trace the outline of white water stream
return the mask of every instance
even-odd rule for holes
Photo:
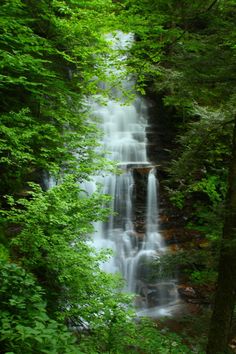
[[[120,272],[126,281],[126,291],[138,294],[139,308],[145,309],[147,315],[150,307],[156,307],[159,314],[168,314],[166,308],[177,299],[177,291],[173,281],[153,280],[149,283],[143,279],[143,267],[156,257],[158,257],[165,252],[165,245],[158,228],[158,183],[155,169],[147,158],[147,140],[145,130],[148,124],[147,107],[144,100],[137,96],[131,104],[124,105],[122,100],[108,99],[105,106],[92,102],[92,114],[100,119],[101,128],[104,132],[103,147],[108,153],[109,160],[117,161],[122,171],[120,175],[110,175],[103,178],[98,178],[97,182],[102,183],[105,193],[112,196],[111,207],[115,214],[105,223],[97,223],[94,238],[94,245],[96,249],[111,248],[114,254],[109,261],[102,265],[103,269],[111,273]],[[142,235],[137,232],[135,224],[136,215],[135,200],[135,195],[144,192],[146,196],[143,207],[144,231]],[[114,40],[114,47],[127,48],[132,44],[133,35],[119,32]],[[144,170],[144,191],[138,190],[134,174],[140,170]],[[128,79],[122,82],[123,89],[132,87],[132,80]],[[117,97],[121,97],[121,92],[116,92]],[[125,61],[125,55],[120,60]]]

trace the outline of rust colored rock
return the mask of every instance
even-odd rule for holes
[[[189,286],[180,285],[178,288],[179,295],[184,299],[186,300],[191,299],[196,299],[197,297],[196,291],[191,287]]]

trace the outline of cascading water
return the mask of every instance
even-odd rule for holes
[[[93,115],[99,117],[104,134],[103,145],[108,154],[108,158],[117,162],[122,171],[121,175],[110,175],[98,180],[104,187],[104,193],[112,196],[111,208],[115,212],[106,223],[97,223],[94,238],[94,245],[97,249],[110,248],[114,251],[113,257],[103,265],[103,269],[109,272],[120,272],[126,281],[126,291],[137,293],[140,299],[139,306],[143,308],[152,306],[150,299],[153,295],[160,298],[154,301],[154,305],[165,305],[176,300],[176,290],[173,282],[157,282],[149,284],[142,279],[145,272],[145,266],[156,257],[160,256],[165,251],[164,242],[158,230],[158,197],[156,173],[155,169],[148,160],[146,151],[147,141],[145,130],[147,126],[147,108],[144,100],[137,96],[133,103],[128,105],[122,103],[122,99],[113,99],[107,100],[106,105],[101,106],[96,103],[92,104]],[[140,237],[136,230],[135,223],[135,197],[138,193],[134,173],[140,169],[145,169],[146,177],[144,189],[146,189],[145,214],[145,233]],[[132,35],[119,32],[114,41],[116,47],[126,48],[132,43]],[[131,87],[132,79],[122,83],[123,89]],[[115,94],[121,98],[121,91]],[[126,59],[123,55],[121,60]]]

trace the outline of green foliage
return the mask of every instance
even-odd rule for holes
[[[226,60],[229,64],[232,75],[234,64],[231,53],[232,47],[229,43],[229,38],[235,37],[235,31],[233,31],[233,16],[229,16],[229,8],[234,13],[234,4],[222,2],[219,6],[217,1],[212,7],[212,1],[206,1],[198,0],[193,3],[186,1],[161,1],[155,2],[148,0],[142,0],[138,2],[134,0],[126,0],[121,6],[121,15],[122,23],[137,35],[138,40],[134,47],[131,63],[138,75],[143,85],[146,80],[153,82],[156,87],[168,90],[168,96],[176,97],[175,104],[182,100],[191,104],[192,100],[198,98],[209,102],[209,98],[215,101],[216,97],[219,93],[226,98],[231,89],[233,82],[224,79],[227,68],[224,64]],[[219,85],[213,86],[216,81]],[[122,11],[124,6],[127,11]],[[177,73],[174,78],[172,74]]]
[[[189,281],[194,285],[211,287],[215,283],[217,276],[217,260],[216,255],[212,253],[210,247],[206,245],[205,249],[178,250],[174,253],[168,253],[164,255],[153,263],[153,270],[156,274],[160,274],[161,269],[161,275],[164,279],[174,277],[176,276],[176,272],[181,271],[181,273],[188,277]]]
[[[133,0],[127,0],[125,3],[128,15],[121,10],[121,19],[128,22],[137,36],[137,40],[133,48],[130,63],[133,71],[137,71],[142,91],[146,84],[148,92],[163,96],[163,104],[173,107],[173,125],[180,124],[179,149],[172,154],[172,160],[169,171],[171,177],[169,181],[168,188],[170,199],[178,208],[183,209],[195,218],[195,227],[200,227],[203,221],[204,205],[210,209],[209,215],[218,209],[222,210],[226,192],[228,164],[231,156],[232,124],[232,118],[235,112],[235,49],[232,40],[236,35],[233,24],[235,17],[235,6],[234,2],[195,1],[194,3],[176,0],[155,2],[147,0],[137,2]],[[209,223],[208,231],[213,226]],[[198,207],[194,206],[198,200]],[[217,234],[221,231],[219,226]]]
[[[226,183],[222,183],[218,176],[209,176],[206,178],[202,178],[201,180],[190,187],[189,191],[196,192],[200,191],[206,194],[209,198],[211,203],[214,205],[218,203],[222,200],[222,196],[221,198],[219,191],[225,193],[222,195],[225,195],[226,191]]]
[[[0,167],[1,179],[0,186],[3,194],[10,194],[7,199],[1,199],[2,208],[1,231],[1,254],[3,259],[13,262],[1,269],[1,276],[6,279],[1,294],[6,299],[1,303],[3,311],[1,333],[4,340],[0,349],[22,353],[80,353],[78,346],[74,348],[72,335],[60,323],[65,323],[78,333],[85,327],[106,341],[110,334],[110,326],[114,317],[128,318],[129,297],[119,294],[120,280],[101,271],[99,265],[109,256],[96,253],[92,247],[89,234],[93,233],[93,222],[106,219],[108,213],[107,206],[109,198],[96,193],[89,197],[79,188],[79,183],[101,170],[105,169],[108,164],[96,151],[97,139],[100,135],[95,125],[97,118],[91,116],[84,97],[101,92],[97,82],[105,80],[106,56],[110,51],[103,35],[110,22],[107,18],[112,16],[113,5],[111,1],[28,1],[12,0],[2,2],[0,22],[1,30],[0,48],[1,85],[0,90],[3,100],[0,130]],[[44,171],[57,177],[58,185],[46,192],[36,184],[26,182],[31,181],[41,182]]]
[[[1,350],[5,352],[26,353],[79,353],[74,344],[75,339],[71,333],[69,333],[65,326],[49,318],[46,311],[46,305],[43,299],[44,294],[41,287],[37,285],[34,277],[19,266],[13,263],[6,263],[1,261],[0,266],[0,281],[1,285],[0,294],[1,307],[0,322],[0,338]]]
[[[159,351],[161,353],[165,354],[169,353],[175,354],[183,352],[187,354],[192,352],[188,347],[181,343],[180,339],[177,334],[169,333],[166,329],[160,330],[155,332],[155,326],[148,321],[141,321],[138,327],[138,338],[136,338],[136,342],[144,353],[148,353],[153,354]],[[132,352],[135,353],[135,351]]]
[[[187,346],[183,344],[179,336],[170,332],[165,329],[160,330],[158,327],[149,320],[145,319],[141,319],[136,323],[130,319],[128,321],[123,316],[114,316],[108,335],[105,342],[103,337],[94,335],[84,338],[85,341],[79,346],[83,353],[87,354],[110,353],[117,354],[134,353],[141,352],[146,354],[163,353],[163,354],[192,353],[192,352]]]
[[[87,235],[93,231],[92,222],[105,218],[108,213],[105,204],[108,200],[106,196],[102,197],[97,194],[87,198],[81,194],[78,184],[68,177],[65,182],[44,193],[38,186],[30,185],[33,190],[29,193],[30,199],[22,198],[15,202],[11,197],[7,199],[11,206],[10,210],[3,213],[9,226],[12,224],[17,226],[17,235],[12,234],[11,248],[13,258],[17,257],[24,267],[35,274],[46,290],[50,311],[58,311],[61,306],[65,307],[67,303],[71,303],[70,313],[73,305],[76,313],[77,304],[83,301],[87,302],[89,298],[95,299],[94,289],[103,290],[98,286],[99,276],[99,257],[95,256],[91,247],[88,243]],[[101,274],[105,288],[105,275]],[[97,294],[97,301],[100,296]],[[104,205],[102,209],[100,204]]]
[[[179,147],[169,171],[171,175],[170,187],[171,198],[179,207],[184,209],[192,223],[191,228],[199,230],[212,241],[204,252],[205,258],[196,261],[196,256],[192,254],[185,267],[192,267],[192,279],[199,284],[215,281],[215,263],[219,252],[215,248],[215,241],[221,233],[224,210],[223,206],[225,199],[228,167],[231,155],[232,121],[235,114],[235,44],[235,1],[205,1],[199,0],[194,2],[173,0],[169,1],[129,0],[119,2],[122,21],[135,32],[137,41],[132,49],[129,62],[131,71],[137,73],[139,86],[138,90],[143,93],[145,89],[163,96],[163,102],[174,109],[173,124],[181,122],[181,137],[179,141]]]
[[[1,244],[0,245],[0,259],[3,261],[7,261],[9,257],[9,253],[7,248],[3,246],[5,245]]]
[[[7,211],[1,211],[5,218],[5,226],[11,236],[11,258],[19,261],[20,267],[13,264],[6,266],[1,273],[8,288],[2,287],[2,297],[7,296],[6,302],[11,304],[3,318],[4,324],[3,337],[6,348],[10,350],[17,350],[23,353],[23,348],[29,352],[62,352],[64,343],[69,343],[64,352],[77,353],[116,353],[135,352],[139,350],[149,353],[154,353],[159,350],[165,353],[176,353],[183,348],[187,354],[188,349],[182,345],[179,338],[170,334],[163,334],[153,327],[151,323],[142,322],[137,325],[134,320],[135,314],[131,307],[131,300],[130,296],[120,293],[119,289],[122,285],[117,277],[103,273],[98,265],[107,258],[104,254],[97,254],[90,244],[88,234],[93,231],[92,222],[106,218],[109,211],[104,207],[110,198],[96,194],[87,196],[81,191],[77,183],[69,176],[60,184],[45,192],[37,185],[31,184],[31,189],[28,193],[28,198],[21,198],[15,201],[12,197],[8,197],[8,205],[12,207]],[[57,322],[68,323],[78,335],[78,345],[74,350],[72,337]],[[41,299],[46,299],[47,304]],[[16,306],[18,312],[14,311]]]
[[[37,1],[3,0],[0,19],[0,56],[1,78],[0,91],[2,98],[0,132],[0,187],[3,193],[9,195],[8,200],[1,198],[2,215],[0,241],[0,253],[5,263],[1,264],[1,342],[3,350],[19,353],[136,353],[188,353],[189,351],[176,336],[159,331],[148,322],[135,323],[129,296],[120,293],[120,280],[101,271],[98,265],[109,256],[97,253],[91,246],[89,235],[93,232],[93,222],[106,219],[108,198],[97,193],[87,197],[77,183],[105,168],[107,162],[96,152],[98,132],[85,102],[85,97],[100,92],[98,82],[105,81],[106,58],[111,53],[102,34],[118,24],[114,19],[114,13],[119,15],[119,27],[135,33],[137,39],[128,58],[129,71],[137,77],[137,89],[142,95],[150,82],[152,91],[164,93],[164,103],[176,109],[175,120],[184,122],[179,143],[180,148],[170,168],[172,185],[169,189],[172,201],[181,208],[191,205],[194,216],[191,227],[200,229],[212,240],[218,238],[221,223],[215,221],[221,210],[225,195],[228,163],[230,155],[231,123],[235,98],[235,40],[234,19],[235,9],[233,1],[216,2],[216,6],[210,1],[199,0],[194,2],[174,0],[169,1],[131,0],[120,1],[94,0],[90,1],[70,0]],[[191,269],[192,280],[199,284],[214,280],[214,257],[205,251],[198,253],[179,253],[168,260],[168,267],[179,258],[178,263]],[[57,177],[59,184],[45,193],[37,184],[27,185],[28,181],[41,182],[43,172],[50,173]],[[73,337],[60,322],[68,324],[77,334],[78,344],[75,348]],[[114,76],[110,85],[121,80]]]
[[[220,244],[220,240],[223,227],[223,222],[222,215],[224,212],[223,204],[219,204],[214,207],[212,207],[201,202],[197,202],[193,207],[193,212],[194,218],[193,216],[191,221],[187,224],[187,228],[201,232],[210,243],[214,252],[215,252]]]
[[[142,351],[148,353],[154,353],[158,351],[165,353],[178,353],[180,349],[187,353],[191,352],[181,343],[181,339],[174,335],[159,332],[151,323],[141,321],[137,326],[134,320],[135,315],[131,307],[131,297],[122,293],[116,288],[122,286],[117,279],[110,275],[102,272],[99,267],[99,263],[105,260],[104,255],[96,254],[89,243],[87,234],[93,230],[92,222],[106,217],[108,211],[104,207],[107,200],[106,196],[102,197],[96,194],[89,197],[80,192],[78,184],[69,177],[65,182],[44,192],[38,186],[32,185],[27,199],[20,199],[15,202],[11,196],[7,199],[12,208],[8,211],[4,211],[9,231],[12,224],[17,226],[17,234],[11,233],[12,240],[11,245],[12,257],[17,258],[22,266],[8,265],[1,273],[8,287],[12,284],[11,291],[2,286],[2,296],[8,296],[6,301],[19,310],[19,316],[11,306],[5,317],[4,344],[7,348],[21,350],[27,348],[28,352],[62,352],[64,343],[69,343],[64,352],[77,353],[120,353]],[[67,322],[78,334],[78,347],[74,350],[72,338],[57,321]],[[42,298],[46,298],[47,304],[43,302]],[[51,347],[47,344],[50,337]],[[12,312],[17,315],[12,318]],[[37,318],[36,322],[30,318]],[[103,208],[99,207],[102,201]],[[31,276],[32,272],[36,279]],[[11,328],[9,323],[11,318]]]
[[[199,285],[206,285],[204,284],[210,285],[215,283],[217,279],[217,271],[212,269],[206,269],[208,270],[197,271],[193,271],[190,278],[193,283]]]
[[[184,205],[185,197],[184,193],[178,190],[174,190],[170,188],[166,187],[167,191],[169,192],[169,196],[170,200],[177,208],[182,209]]]
[[[173,204],[188,214],[188,228],[200,231],[203,236],[207,238],[211,245],[212,249],[212,255],[219,254],[216,250],[218,246],[222,230],[224,207],[224,202],[226,194],[227,184],[228,164],[230,160],[230,154],[232,134],[232,123],[230,119],[231,112],[226,111],[224,112],[217,110],[211,111],[206,108],[196,106],[192,111],[195,115],[195,121],[185,124],[185,130],[179,138],[179,149],[176,158],[171,162],[169,170],[171,175],[169,180],[167,189]]]
[[[1,36],[0,43],[1,52],[0,56],[1,78],[0,92],[4,102],[1,107],[0,142],[1,189],[6,193],[18,192],[23,188],[26,181],[39,181],[43,169],[57,174],[59,170],[76,171],[82,179],[94,171],[99,170],[104,163],[94,151],[98,132],[94,125],[88,121],[88,112],[83,102],[84,96],[100,91],[96,83],[104,78],[104,57],[108,51],[107,45],[102,36],[106,28],[104,17],[108,17],[113,5],[110,1],[91,2],[69,1],[31,1],[27,2],[12,0],[3,2],[0,19]],[[79,159],[80,166],[75,161]]]
[[[163,98],[163,104],[170,107],[172,112],[171,118],[174,126],[179,128],[178,149],[172,152],[171,161],[168,168],[169,178],[166,187],[171,202],[185,214],[188,228],[199,231],[206,240],[207,247],[203,251],[206,255],[206,259],[196,259],[199,250],[182,255],[182,252],[170,256],[166,255],[155,267],[157,273],[161,271],[165,274],[173,275],[175,269],[178,264],[182,272],[188,269],[191,280],[199,284],[205,284],[214,282],[216,277],[215,269],[218,258],[220,239],[224,217],[224,205],[226,194],[228,170],[232,146],[233,118],[235,114],[235,47],[233,43],[236,37],[234,26],[235,16],[235,2],[215,1],[203,1],[199,0],[194,2],[173,0],[155,2],[147,0],[127,0],[125,4],[128,11],[127,21],[138,38],[132,49],[132,55],[129,62],[132,70],[137,72],[139,85],[154,97],[156,93]]]
[[[218,111],[210,111],[209,109],[196,106],[190,112],[195,115],[195,121],[185,125],[185,132],[179,137],[179,141],[182,151],[177,160],[173,160],[170,170],[176,182],[180,183],[179,189],[189,192],[200,191],[206,194],[212,203],[216,203],[225,196],[226,188],[227,166],[230,156],[230,149],[231,147],[229,143],[232,137],[232,126],[230,122],[229,114]]]

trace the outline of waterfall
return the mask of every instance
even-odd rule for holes
[[[148,274],[152,260],[165,252],[165,245],[158,228],[158,183],[155,169],[148,159],[147,154],[147,140],[145,131],[148,125],[147,106],[143,99],[136,96],[131,104],[123,104],[121,91],[116,91],[114,99],[107,99],[105,106],[92,102],[92,114],[100,119],[100,126],[104,133],[102,144],[110,160],[117,162],[121,171],[119,175],[110,175],[103,178],[99,177],[99,181],[104,187],[104,193],[112,195],[111,207],[113,213],[107,222],[97,223],[94,238],[94,246],[98,249],[109,248],[113,250],[113,257],[101,266],[104,270],[112,273],[120,272],[126,282],[125,291],[137,293],[140,301],[139,307],[148,308],[152,306],[162,306],[173,302],[176,298],[176,290],[173,282],[166,282],[155,280],[148,280]],[[137,218],[137,196],[141,193],[145,194],[143,224],[143,233],[138,232],[136,224]],[[113,40],[115,48],[125,49],[131,45],[132,35],[119,32]],[[135,173],[144,170],[142,190],[137,187]],[[122,82],[123,89],[132,87],[132,79]],[[121,61],[126,59],[122,54]]]
[[[146,239],[145,245],[146,249],[160,250],[163,248],[164,244],[163,240],[160,233],[158,231],[158,217],[159,219],[158,210],[158,202],[157,197],[158,199],[157,188],[157,181],[155,173],[156,172],[154,168],[152,169],[151,169],[148,175],[147,199],[147,206],[146,229],[146,235],[147,241]]]

